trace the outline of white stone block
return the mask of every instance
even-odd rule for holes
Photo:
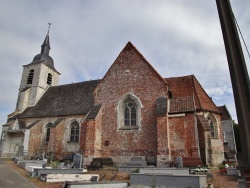
[[[83,181],[90,182],[90,180],[93,176],[97,176],[97,181],[99,181],[99,175],[97,174],[47,174],[45,178],[41,176],[41,179],[46,181],[47,182],[56,182],[73,181]]]

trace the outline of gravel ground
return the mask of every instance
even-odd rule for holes
[[[210,179],[208,179],[208,183],[212,183],[214,187],[215,188],[238,188],[239,186],[239,182],[238,184],[237,179],[239,177],[235,176],[231,176],[223,175],[220,173],[218,168],[214,168],[209,172],[214,176]]]
[[[211,175],[212,173],[212,178],[208,178],[208,183],[213,184],[214,188],[235,188],[239,187],[239,183],[237,181],[237,176],[229,176],[223,175],[220,173],[218,168],[214,168],[210,170]],[[13,161],[8,161],[7,164],[11,167],[13,168],[25,177],[30,181],[34,183],[37,187],[42,188],[61,188],[63,183],[48,183],[44,182],[37,178],[32,178],[28,177],[28,175],[27,171],[23,169],[18,167]],[[107,181],[114,176],[115,173],[116,175],[116,172],[104,171],[96,171],[88,173],[97,173],[101,176],[100,177],[104,175],[105,173],[105,180],[103,181]],[[129,174],[125,173],[118,173],[115,179],[116,180],[122,180],[126,181],[129,180]]]

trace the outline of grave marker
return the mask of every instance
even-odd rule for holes
[[[81,168],[82,164],[82,155],[78,154],[75,154],[73,157],[73,161],[75,168]]]
[[[177,156],[175,159],[176,165],[177,163],[177,168],[183,168],[183,161],[181,156]]]

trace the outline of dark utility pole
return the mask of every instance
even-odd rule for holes
[[[245,174],[246,182],[247,185],[248,173],[250,176],[250,87],[249,78],[244,57],[241,46],[233,14],[229,0],[216,0],[223,36],[224,40],[227,57],[230,73],[233,90],[237,115],[239,126],[242,148],[242,154],[243,158],[239,160],[241,162],[240,166],[244,176]]]

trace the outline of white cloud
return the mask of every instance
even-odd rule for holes
[[[231,85],[224,45],[215,1],[175,0],[139,0],[135,1],[117,0],[83,1],[79,0],[71,1],[57,1],[9,0],[1,2],[0,13],[0,22],[1,26],[0,37],[0,56],[2,60],[0,74],[0,112],[7,114],[14,110],[22,71],[22,66],[31,62],[34,56],[40,52],[40,47],[45,37],[47,30],[47,22],[52,22],[50,33],[51,50],[50,54],[54,60],[56,69],[61,73],[60,83],[63,84],[100,78],[101,79],[127,42],[130,40],[163,77],[181,76],[194,74],[199,81],[219,105],[224,103],[229,106],[232,117],[236,118],[233,98],[230,89]],[[248,46],[250,46],[249,21],[250,4],[248,0],[242,0],[239,4],[238,0],[230,0],[236,17],[241,28]],[[246,59],[247,66],[249,66],[249,59]],[[3,124],[5,120],[1,119],[0,124]]]

